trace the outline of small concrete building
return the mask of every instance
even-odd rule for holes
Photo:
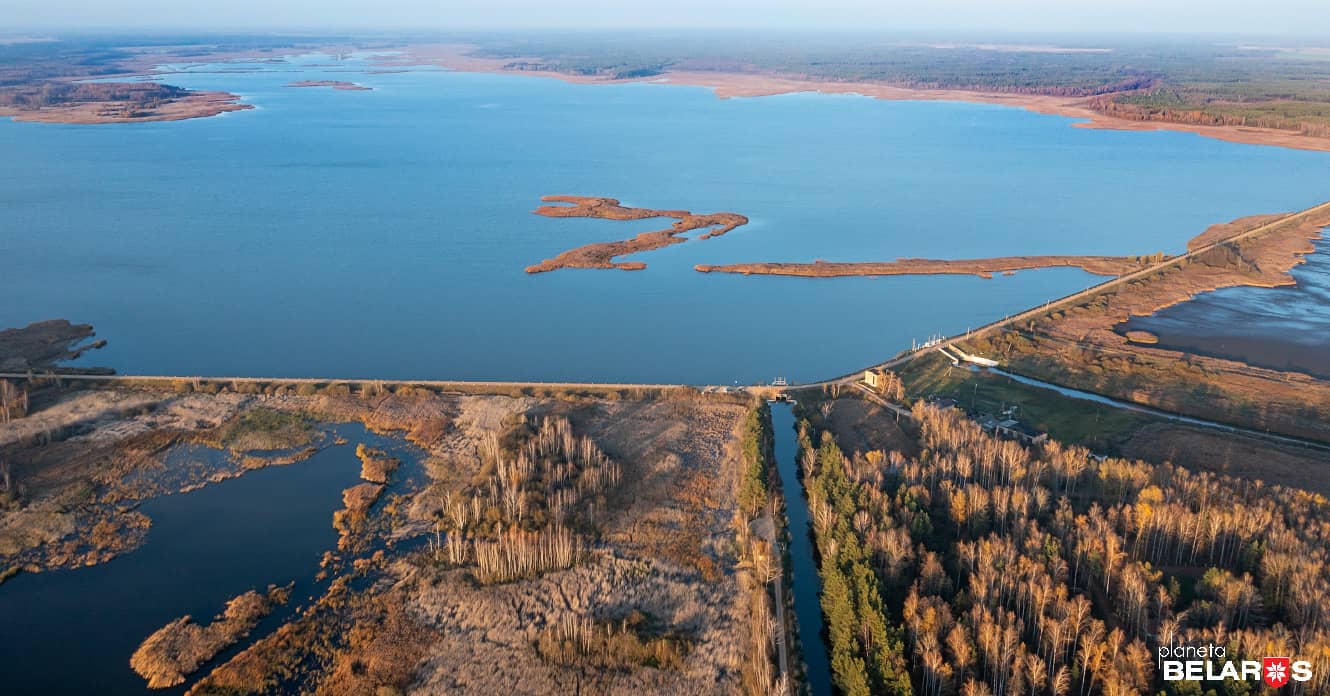
[[[1041,444],[1048,440],[1048,435],[1033,429],[1012,418],[997,422],[995,429],[997,434],[1029,444]]]
[[[984,431],[1032,445],[1041,444],[1048,440],[1048,434],[1033,429],[1014,419],[1006,418],[1001,420],[985,414],[976,421]]]
[[[956,398],[933,396],[928,398],[928,403],[939,410],[944,411],[957,408],[959,404]]]

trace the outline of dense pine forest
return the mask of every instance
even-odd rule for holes
[[[1051,442],[1035,449],[988,435],[961,413],[919,404],[914,410],[919,456],[890,451],[842,452],[834,435],[801,420],[802,467],[817,544],[835,685],[845,694],[1079,695],[1148,693],[1237,695],[1261,692],[1265,685],[1244,681],[1163,681],[1154,659],[1159,646],[1215,644],[1225,646],[1230,661],[1288,655],[1311,662],[1314,678],[1283,687],[1296,694],[1330,694],[1329,566],[1330,503],[1318,494],[1166,466],[1093,456],[1089,450]]]

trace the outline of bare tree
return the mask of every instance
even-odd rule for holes
[[[12,417],[11,413],[15,406],[21,406],[19,390],[16,385],[7,380],[0,380],[0,423],[9,423]],[[20,409],[20,418],[23,414],[22,411],[26,409]]]

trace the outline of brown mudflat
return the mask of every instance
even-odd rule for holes
[[[1158,343],[1159,339],[1157,335],[1151,332],[1142,330],[1133,330],[1125,332],[1124,336],[1132,343],[1143,345],[1153,345]]]
[[[1218,223],[1211,226],[1188,242],[1188,251],[1200,249],[1212,244],[1228,239],[1263,225],[1274,222],[1281,218],[1285,217],[1290,213],[1274,213],[1276,214],[1255,215],[1239,218],[1227,223]]]
[[[710,229],[698,237],[703,240],[723,235],[749,222],[745,216],[734,213],[695,214],[686,210],[665,210],[625,207],[615,198],[563,195],[542,196],[542,202],[558,204],[541,206],[533,212],[546,217],[577,217],[616,220],[634,220],[663,217],[676,219],[669,228],[642,233],[628,240],[589,244],[566,251],[557,256],[526,268],[527,273],[540,273],[566,268],[616,268],[622,270],[643,270],[647,264],[636,261],[615,261],[619,257],[649,251],[688,241],[688,237],[680,236],[696,229]]]
[[[975,275],[991,279],[996,272],[1011,275],[1020,270],[1056,267],[1077,267],[1090,273],[1114,277],[1141,270],[1170,259],[1161,253],[1146,256],[1030,255],[955,260],[914,258],[901,258],[894,261],[876,262],[830,262],[818,260],[811,263],[759,262],[722,265],[698,265],[694,267],[699,272],[737,273],[747,275],[771,275],[813,277],[961,274]],[[1255,215],[1211,226],[1188,242],[1188,251],[1195,251],[1285,217],[1285,214]]]
[[[45,370],[54,368],[57,363],[76,359],[86,351],[101,348],[106,343],[102,340],[82,345],[85,340],[96,336],[93,327],[87,324],[75,325],[66,320],[60,319],[32,323],[26,327],[0,330],[0,372],[23,372],[29,370]]]
[[[709,272],[816,277],[956,274],[968,274],[990,279],[996,271],[1008,274],[1021,270],[1052,267],[1078,267],[1093,274],[1115,276],[1142,269],[1148,265],[1148,260],[1140,257],[1088,256],[1014,256],[978,259],[952,260],[905,258],[887,262],[836,262],[816,261],[812,263],[748,263],[725,265],[696,265],[696,271]]]

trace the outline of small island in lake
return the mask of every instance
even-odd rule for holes
[[[88,124],[170,121],[213,116],[228,112],[252,109],[252,105],[239,103],[240,96],[228,92],[191,90],[157,83],[88,83],[51,82],[25,85],[0,91],[0,116],[8,116],[17,121],[49,123]]]
[[[330,87],[337,90],[348,91],[372,91],[373,88],[357,84],[353,82],[330,80],[303,80],[289,83],[287,86],[297,88],[320,87]]]
[[[711,228],[697,238],[704,240],[723,235],[749,222],[747,217],[734,213],[695,214],[686,210],[662,210],[625,207],[615,198],[565,195],[542,196],[542,202],[568,205],[545,205],[534,210],[536,214],[548,217],[584,217],[614,220],[635,220],[659,217],[669,217],[677,219],[670,228],[642,233],[629,240],[590,244],[575,248],[526,268],[526,272],[532,274],[567,268],[617,268],[621,270],[643,270],[647,264],[640,262],[615,262],[617,257],[653,250],[687,241],[683,234],[698,229]]]

